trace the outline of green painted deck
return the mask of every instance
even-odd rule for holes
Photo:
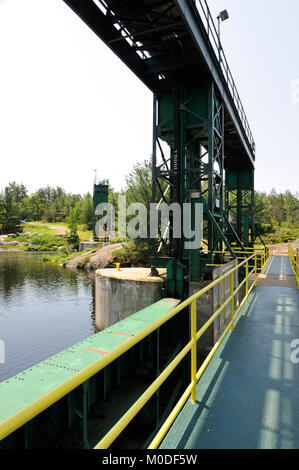
[[[299,290],[282,287],[257,287],[251,295],[249,304],[245,305],[241,312],[233,335],[228,335],[215,355],[197,387],[197,403],[187,402],[160,446],[163,449],[299,449],[299,365],[291,362],[291,342],[299,337]],[[266,271],[268,274],[291,275],[292,273],[288,258],[284,256],[276,256],[271,259]]]
[[[163,299],[97,334],[61,352],[17,375],[1,383],[0,384],[0,423],[37,400],[45,394],[64,382],[121,344],[125,342],[178,305],[179,301],[174,299]]]

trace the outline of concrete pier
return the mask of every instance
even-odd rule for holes
[[[150,277],[150,268],[126,268],[118,270],[114,269],[104,269],[96,271],[95,280],[95,322],[96,326],[100,331],[112,325],[160,300],[162,295],[162,290],[166,273],[165,269],[158,270],[161,277]]]

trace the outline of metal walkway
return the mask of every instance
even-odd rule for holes
[[[250,297],[250,303],[243,306],[234,334],[229,336],[224,340],[197,386],[198,393],[196,405],[188,401],[159,448],[166,449],[271,449],[299,448],[299,364],[291,363],[291,343],[299,337],[299,293],[295,288],[281,287],[273,287],[258,286]],[[289,276],[293,274],[287,257],[275,255],[270,262],[266,272],[270,275]]]
[[[273,275],[286,276],[292,276],[292,278],[294,274],[292,270],[291,265],[287,256],[273,256],[265,270],[265,274]]]

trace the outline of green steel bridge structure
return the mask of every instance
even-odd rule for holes
[[[211,278],[212,265],[223,262],[218,253],[227,247],[234,258],[234,246],[241,248],[252,246],[254,239],[254,183],[255,143],[215,25],[206,1],[180,0],[171,1],[147,0],[63,0],[153,93],[153,202],[158,204],[161,200],[169,204],[204,203],[204,240],[207,246],[205,252],[185,249],[185,238],[178,239],[174,237],[171,217],[167,234],[161,227],[160,238],[153,246],[152,269],[168,267],[168,294],[182,298],[188,296],[189,292],[187,279],[192,282]]]
[[[204,209],[203,234],[204,248],[187,251],[184,238],[175,239],[173,221],[169,218],[168,235],[160,228],[160,237],[152,248],[152,275],[159,268],[167,268],[165,298],[103,331],[7,380],[0,384],[0,448],[24,449],[49,448],[134,448],[188,449],[245,448],[299,448],[299,430],[298,365],[292,346],[299,335],[299,250],[295,243],[289,244],[289,256],[271,256],[268,247],[255,248],[254,197],[255,143],[209,8],[205,0],[63,0],[153,93],[153,202],[184,205],[201,203]],[[214,298],[214,308],[208,322],[199,325],[200,302],[209,293]],[[209,330],[214,336],[213,345],[204,357],[198,354],[198,345]],[[222,274],[215,278],[215,267],[224,267]],[[197,283],[202,284],[199,290],[190,289]]]

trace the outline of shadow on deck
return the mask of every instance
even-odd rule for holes
[[[299,448],[299,364],[292,363],[291,356],[293,350],[291,345],[294,340],[299,338],[299,292],[295,288],[285,287],[284,282],[292,282],[292,273],[288,258],[283,256],[272,257],[265,274],[275,279],[274,285],[259,285],[250,296],[250,303],[243,307],[233,335],[229,335],[219,348],[207,370],[198,384],[197,404],[188,401],[159,448],[172,449],[268,449]],[[277,284],[281,275],[281,287]]]

